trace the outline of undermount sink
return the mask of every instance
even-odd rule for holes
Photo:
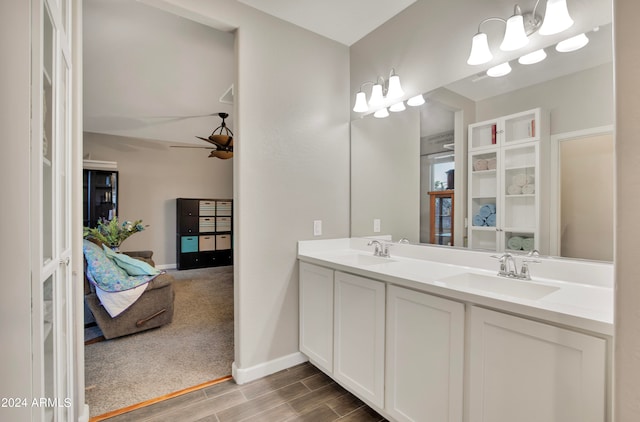
[[[388,258],[372,255],[358,254],[353,255],[344,255],[337,259],[341,263],[348,265],[363,266],[383,264],[387,263],[396,262],[393,260]]]
[[[557,287],[544,285],[526,281],[471,273],[464,273],[444,278],[438,280],[448,287],[470,289],[477,290],[524,299],[535,300],[540,299],[560,289]]]

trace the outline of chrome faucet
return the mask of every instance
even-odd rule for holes
[[[528,263],[539,263],[539,260],[523,258],[520,271],[517,270],[517,265],[514,256],[510,253],[504,253],[500,256],[492,256],[495,258],[499,259],[500,267],[497,275],[503,277],[520,279],[521,280],[531,280],[531,277]],[[539,256],[538,250],[532,250],[526,257],[532,257]]]
[[[377,240],[371,240],[367,245],[369,246],[374,245],[375,247],[374,252],[374,256],[384,257],[386,258],[390,257],[389,250],[389,244],[385,242],[381,242]]]
[[[400,244],[407,244],[411,242],[405,237],[401,238],[398,242]]]

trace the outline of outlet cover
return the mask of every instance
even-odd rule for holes
[[[314,220],[313,228],[313,232],[314,236],[321,236],[322,234],[322,221],[320,220]]]
[[[381,230],[381,220],[379,219],[374,219],[373,224],[373,230],[375,233],[379,233]]]

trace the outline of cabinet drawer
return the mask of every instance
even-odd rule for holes
[[[215,216],[216,210],[216,202],[214,201],[199,201],[199,215],[202,216]]]
[[[198,217],[194,216],[187,216],[189,217],[184,217],[179,220],[179,225],[178,229],[180,234],[185,234],[198,233],[199,229],[198,224],[199,224]]]
[[[213,217],[199,217],[199,232],[205,233],[209,232],[213,232],[215,231],[215,227],[216,219]]]
[[[189,199],[178,199],[178,214],[182,217],[187,216],[191,216],[198,217],[198,201]]]
[[[215,249],[218,250],[226,250],[231,249],[231,235],[216,235],[215,238]]]
[[[216,215],[219,216],[231,216],[232,214],[232,202],[230,201],[216,201]]]
[[[216,231],[218,232],[231,231],[231,217],[216,217]]]
[[[182,236],[181,239],[181,252],[183,253],[196,252],[198,251],[198,236]]]
[[[206,235],[208,236],[199,236],[199,250],[202,251],[210,251],[215,250],[215,246],[216,236],[210,235]]]

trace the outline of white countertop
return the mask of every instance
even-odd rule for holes
[[[424,245],[392,244],[390,258],[373,257],[372,247],[365,245],[369,239],[352,238],[310,241],[300,241],[298,245],[298,258],[303,261],[413,289],[467,303],[486,307],[608,336],[613,336],[613,264],[565,259],[541,258],[539,263],[530,265],[532,281],[524,281],[496,276],[499,264],[489,253]],[[519,269],[521,257],[516,257]]]

